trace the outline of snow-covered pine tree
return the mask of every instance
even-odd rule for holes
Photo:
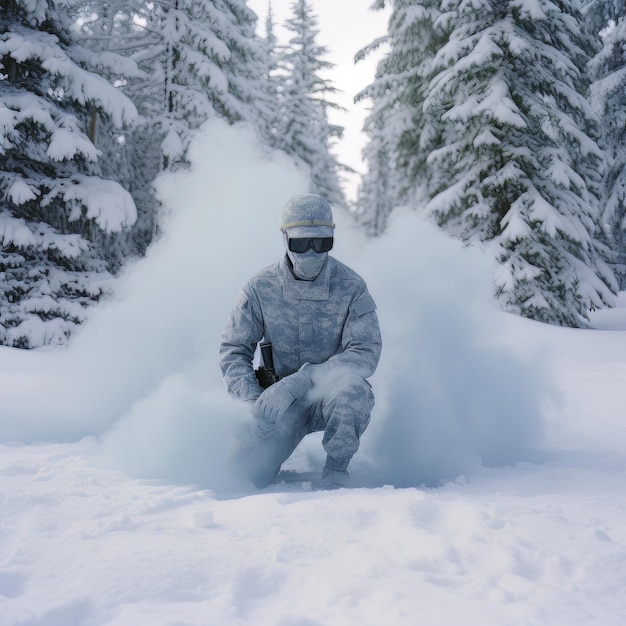
[[[598,135],[597,120],[587,102],[588,82],[584,73],[591,49],[581,30],[578,2],[561,3],[539,0],[530,4],[522,0],[442,0],[434,39],[443,42],[433,58],[423,57],[427,66],[417,76],[430,78],[426,90],[418,79],[415,92],[423,119],[415,119],[419,134],[403,133],[405,155],[397,161],[399,175],[411,181],[416,199],[424,195],[428,201],[426,210],[442,228],[468,242],[488,246],[501,263],[496,280],[497,294],[505,309],[545,322],[574,326],[585,325],[589,310],[612,303],[616,286],[614,278],[598,252],[599,204],[603,154],[596,141]],[[420,22],[433,5],[415,0],[413,13],[407,9],[405,19]]]
[[[367,172],[362,178],[358,187],[355,218],[369,236],[376,236],[382,234],[387,225],[388,218],[393,208],[398,206],[393,199],[395,194],[391,191],[392,181],[397,170],[393,166],[391,155],[393,148],[389,141],[389,127],[385,121],[385,111],[381,111],[375,106],[365,122],[364,129],[368,136],[368,141],[363,151],[363,155],[367,168]]]
[[[137,94],[136,102],[140,111],[150,123],[145,132],[157,139],[160,145],[158,152],[161,156],[160,169],[175,169],[186,162],[187,148],[195,130],[209,117],[217,115],[213,101],[216,93],[228,93],[228,81],[222,67],[230,53],[226,44],[214,31],[214,25],[223,21],[223,14],[211,0],[162,0],[155,3],[146,29],[157,34],[155,46],[143,55],[149,80],[141,83],[141,90]]]
[[[12,0],[0,4],[0,196],[3,200],[0,216],[0,269],[3,279],[0,285],[0,343],[22,347],[65,342],[75,325],[83,321],[87,305],[101,295],[110,278],[105,262],[94,253],[93,241],[98,230],[112,234],[131,225],[136,218],[136,209],[130,194],[117,183],[99,175],[98,151],[89,137],[91,111],[111,120],[119,127],[136,115],[136,108],[120,91],[89,69],[97,63],[93,54],[73,42],[69,13],[75,6],[74,1]]]
[[[128,54],[128,70],[117,77],[120,87],[137,105],[142,116],[125,134],[123,146],[113,145],[113,149],[123,154],[124,158],[116,160],[128,174],[127,185],[137,202],[139,218],[133,233],[139,253],[145,249],[158,230],[159,208],[153,194],[153,182],[162,170],[187,166],[186,150],[195,132],[207,118],[218,116],[232,122],[247,120],[264,136],[270,133],[267,123],[272,107],[271,96],[266,87],[266,54],[262,43],[255,35],[256,17],[243,0],[214,1],[166,0],[151,2],[144,0],[92,0],[89,20],[83,20],[82,32],[91,47]],[[140,70],[134,72],[131,62]]]
[[[271,1],[268,6],[268,12],[265,19],[265,36],[262,40],[264,49],[265,67],[263,74],[263,89],[265,96],[265,106],[260,120],[265,125],[260,131],[270,147],[274,148],[281,148],[281,141],[277,131],[281,114],[281,101],[284,90],[285,77],[281,63],[282,48],[275,33],[275,25]]]
[[[592,35],[597,32],[602,40],[602,47],[590,64],[590,70],[594,81],[591,87],[591,101],[602,122],[602,146],[605,152],[606,166],[601,220],[603,240],[608,248],[608,261],[613,268],[621,289],[626,289],[626,16],[626,4],[621,0],[607,2],[599,0],[592,4],[586,14],[593,28]]]
[[[202,123],[212,117],[221,117],[229,122],[248,121],[263,133],[265,115],[260,115],[268,101],[264,88],[265,55],[261,41],[255,36],[256,16],[247,6],[245,0],[160,0],[152,5],[145,28],[155,35],[154,43],[134,57],[149,77],[148,81],[130,82],[128,92],[136,103],[148,126],[143,130],[143,134],[157,139],[161,156],[161,169],[175,169],[186,164],[187,149],[192,136]]]
[[[395,0],[392,4],[387,36],[378,39],[357,54],[356,63],[385,43],[389,50],[378,64],[374,81],[354,98],[356,102],[368,98],[372,103],[372,109],[366,120],[364,129],[369,139],[364,152],[367,170],[359,189],[357,205],[360,220],[370,234],[379,234],[385,227],[392,208],[404,204],[421,205],[425,180],[426,154],[422,146],[425,120],[422,109],[426,95],[432,59],[445,39],[445,29],[439,18],[439,0],[425,0],[417,3],[413,0]],[[378,0],[371,8],[375,10],[385,9],[385,0]]]
[[[124,238],[118,237],[112,243],[107,236],[102,243],[106,247],[114,243],[116,248],[107,250],[108,256],[119,265],[130,256],[143,254],[155,234],[158,206],[154,191],[153,182],[160,165],[158,145],[146,131],[146,118],[138,118],[129,127],[119,130],[106,118],[97,117],[93,110],[90,130],[95,144],[102,153],[100,161],[104,175],[117,181],[131,193],[137,208],[137,221]],[[161,42],[155,33],[144,27],[151,9],[147,0],[90,0],[81,3],[72,17],[78,40],[83,46],[97,53],[99,72],[132,99],[136,95],[130,87],[150,82],[153,78],[144,70],[139,69],[138,62]]]
[[[586,100],[589,85],[585,72],[591,50],[582,31],[577,1],[566,4],[543,0],[537,2],[478,0],[470,6],[460,0],[448,0],[441,6],[454,28],[435,60],[435,71],[424,110],[433,129],[428,147],[430,212],[447,231],[468,241],[491,242],[500,264],[496,287],[503,308],[540,321],[576,327],[587,324],[589,310],[612,304],[616,287],[614,277],[599,254],[598,231],[603,155],[597,144],[598,123]]]
[[[227,10],[226,16],[230,27],[221,34],[230,51],[230,56],[225,65],[225,69],[229,87],[228,93],[220,97],[224,104],[216,107],[219,115],[231,123],[245,121],[252,125],[267,142],[273,137],[272,128],[267,124],[276,114],[278,107],[277,97],[268,81],[269,73],[271,69],[271,59],[266,45],[256,34],[257,16],[247,5],[246,0],[220,0]]]
[[[319,33],[317,17],[306,0],[295,0],[291,6],[292,16],[285,25],[292,35],[282,58],[287,74],[282,95],[280,122],[277,128],[277,146],[309,168],[311,179],[311,191],[323,195],[335,206],[347,206],[341,186],[339,172],[343,167],[332,152],[333,141],[342,136],[343,128],[328,121],[328,109],[340,107],[328,99],[328,95],[337,91],[329,80],[322,77],[321,72],[334,66],[324,59],[328,47],[315,43]]]

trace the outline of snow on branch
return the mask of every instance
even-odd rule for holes
[[[83,60],[91,67],[103,70],[127,77],[134,77],[143,78],[147,77],[146,73],[139,68],[136,60],[130,57],[110,51],[104,50],[93,51],[81,46],[74,46],[75,55],[78,61]]]
[[[451,211],[453,206],[462,198],[463,192],[471,181],[469,176],[464,176],[433,197],[426,205],[426,212],[429,214],[435,214],[444,215]]]
[[[527,221],[520,211],[520,207],[523,203],[517,200],[503,218],[500,223],[502,228],[501,239],[503,241],[513,242],[522,240],[530,236],[531,230]]]
[[[31,314],[18,325],[7,330],[7,345],[15,345],[26,340],[30,346],[53,345],[63,345],[67,343],[67,338],[76,325],[62,318],[58,317],[48,320],[43,320],[39,315]]]
[[[77,119],[57,108],[55,104],[38,95],[26,92],[7,96],[0,98],[0,152],[12,147],[13,139],[18,133],[16,126],[21,123],[30,121],[42,127],[50,136],[50,142],[47,149],[47,156],[56,161],[68,160],[80,155],[93,162],[97,161],[100,153],[81,129]]]
[[[622,87],[626,81],[626,67],[622,67],[604,77],[597,79],[594,83],[593,89],[590,94],[590,99],[593,106],[596,111],[601,111],[606,105],[606,103],[611,94]]]
[[[229,85],[228,78],[222,69],[216,64],[209,60],[205,54],[191,49],[185,50],[184,60],[187,65],[194,70],[197,75],[202,78],[207,78],[211,87],[224,93],[228,93]]]
[[[9,55],[19,63],[23,63],[28,60],[38,60],[42,68],[66,80],[66,88],[70,97],[81,104],[92,102],[98,103],[110,113],[113,123],[119,128],[137,118],[137,109],[129,98],[103,78],[82,68],[70,58],[60,45],[57,37],[48,33],[37,31],[19,32],[23,29],[15,28],[14,31],[0,34],[0,55]]]
[[[3,247],[14,246],[18,248],[32,246],[36,245],[36,238],[28,227],[23,219],[13,217],[8,211],[2,210],[0,213],[0,242]]]
[[[42,206],[46,206],[55,198],[61,196],[65,202],[74,205],[69,217],[70,221],[78,219],[83,215],[83,210],[87,219],[94,219],[99,228],[106,232],[117,232],[134,224],[137,218],[137,212],[135,204],[130,193],[117,182],[103,179],[99,177],[76,174],[70,179],[55,181],[54,185],[42,202]]]
[[[526,128],[526,123],[519,110],[510,96],[508,87],[503,80],[493,80],[485,94],[480,97],[475,95],[471,96],[464,102],[453,107],[443,115],[443,119],[459,120],[465,122],[472,117],[484,113],[488,113],[498,122],[519,128]]]
[[[184,154],[185,150],[185,146],[182,139],[182,135],[184,135],[184,130],[176,127],[180,125],[172,123],[161,143],[161,148],[162,154],[172,161],[181,158]]]
[[[6,198],[10,200],[12,204],[17,206],[36,199],[40,193],[39,190],[28,184],[27,180],[16,174],[12,176],[8,173],[6,173],[4,178],[9,178],[10,182],[6,193]]]
[[[47,151],[47,155],[52,159],[56,161],[61,161],[66,159],[71,160],[78,154],[84,155],[88,160],[93,162],[97,161],[100,153],[93,144],[83,133],[79,133],[67,128],[56,128],[52,134]]]
[[[61,234],[49,225],[43,222],[27,224],[24,219],[15,217],[3,209],[0,213],[0,244],[4,247],[13,246],[17,248],[39,248],[45,251],[52,249],[56,250],[64,257],[69,259],[76,258],[88,248],[87,242],[78,234]]]
[[[573,228],[568,227],[567,221],[548,200],[545,199],[533,185],[524,198],[527,205],[529,219],[540,223],[542,231],[553,239],[557,237],[557,231],[570,234],[576,239],[580,238],[574,232]]]
[[[203,49],[205,50],[205,54],[210,51],[216,60],[221,61],[229,61],[232,55],[231,51],[226,43],[219,38],[212,30],[208,29],[203,25],[199,25],[193,22],[188,22],[187,27],[190,34],[196,39],[198,44],[203,44]]]
[[[43,222],[36,224],[36,229],[35,233],[39,240],[39,246],[45,251],[53,249],[57,250],[63,257],[70,259],[77,258],[88,249],[88,245],[85,239],[81,236],[77,234],[61,234],[49,225]]]
[[[373,42],[372,42],[357,52],[354,58],[354,62],[355,64],[363,60],[382,45],[386,43],[388,39],[387,35],[376,38]]]
[[[538,0],[514,0],[511,4],[511,6],[516,8],[522,16],[526,16],[533,21],[544,21],[549,18],[543,8],[542,3]]]
[[[527,310],[531,309],[544,310],[548,310],[551,308],[545,296],[539,292],[535,292],[532,296],[522,303],[521,304],[522,308]]]
[[[68,79],[70,87],[70,95],[81,104],[85,104],[91,101],[100,103],[111,116],[112,121],[117,128],[121,128],[126,123],[131,122],[137,118],[138,112],[132,101],[103,78],[79,67],[68,56],[62,58],[50,58],[42,63],[42,67],[50,72]]]

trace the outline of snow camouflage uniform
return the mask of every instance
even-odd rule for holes
[[[319,253],[309,250],[300,257],[289,250],[287,244],[288,237],[330,237],[333,233],[332,215],[328,203],[320,196],[308,194],[292,198],[283,211],[283,225],[287,254],[278,262],[262,270],[251,278],[240,293],[223,334],[220,349],[220,365],[229,393],[234,397],[252,405],[256,423],[239,444],[235,462],[258,487],[268,485],[305,435],[315,431],[324,431],[323,444],[327,457],[323,473],[323,484],[327,487],[347,486],[347,466],[358,448],[360,438],[368,424],[375,397],[366,379],[376,370],[381,350],[381,336],[374,303],[362,278],[349,268],[326,253]],[[253,370],[253,359],[257,343],[263,339],[272,343],[275,370],[281,380],[265,390],[259,386]],[[320,267],[314,278],[298,279],[294,273],[308,270],[300,261],[310,259],[312,254],[316,255],[312,262]]]

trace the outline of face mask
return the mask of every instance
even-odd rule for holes
[[[312,249],[302,253],[295,253],[288,250],[287,253],[292,263],[294,273],[299,279],[310,281],[315,279],[320,273],[328,255],[327,253],[317,253]]]

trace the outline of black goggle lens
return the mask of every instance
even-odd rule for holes
[[[317,253],[322,253],[330,251],[333,246],[334,237],[319,237],[315,238],[289,238],[288,245],[290,251],[296,253],[303,253],[312,248]]]

